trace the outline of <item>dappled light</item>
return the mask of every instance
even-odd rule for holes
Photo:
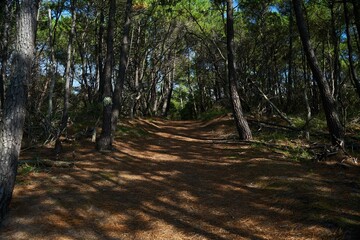
[[[216,142],[224,137],[216,133],[225,129],[235,131],[225,118],[220,118],[212,123],[213,133],[207,132],[207,123],[198,121],[186,122],[178,122],[159,120],[132,120],[127,122],[131,127],[146,132],[146,136],[141,137],[118,136],[114,144],[114,151],[101,153],[94,151],[91,143],[85,141],[78,147],[77,157],[74,168],[41,168],[18,177],[10,213],[4,223],[0,235],[0,239],[338,239],[355,237],[360,223],[359,204],[360,193],[358,168],[333,170],[331,166],[308,162],[294,162],[267,148],[259,148],[246,143]],[[23,157],[29,157],[37,152],[25,152]]]
[[[96,1],[60,0],[47,1],[35,0],[10,1],[0,1],[0,240],[87,239],[134,240],[273,239],[340,239],[345,240],[360,239],[360,111],[360,63],[360,0],[322,0],[316,1],[294,0],[121,0]]]

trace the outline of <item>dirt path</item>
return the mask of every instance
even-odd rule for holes
[[[360,175],[358,169],[345,169],[310,163],[306,164],[292,161],[277,153],[250,144],[228,143],[221,141],[226,128],[226,122],[221,121],[204,124],[200,122],[173,122],[157,120],[149,121],[141,120],[132,123],[138,128],[144,129],[148,133],[138,137],[127,137],[122,141],[115,141],[115,151],[108,153],[97,153],[91,144],[84,142],[81,146],[77,146],[76,167],[68,169],[47,169],[20,176],[15,191],[10,213],[0,231],[0,239],[161,239],[360,239],[356,230],[360,225]]]

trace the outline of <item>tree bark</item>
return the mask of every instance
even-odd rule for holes
[[[241,140],[252,140],[252,134],[250,129],[248,123],[243,114],[240,98],[238,92],[236,81],[236,64],[234,54],[234,28],[233,23],[234,25],[233,12],[233,0],[227,0],[227,17],[226,22],[227,40],[228,62],[228,79],[230,87],[230,93],[235,123],[238,131],[239,136]]]
[[[334,6],[335,8],[335,0],[330,1],[331,21],[331,29],[333,49],[334,56],[333,59],[333,71],[332,75],[333,89],[332,88],[333,95],[335,99],[338,99],[339,94],[340,90],[339,91],[340,75],[340,65],[341,67],[339,60],[339,37],[337,33],[336,26],[335,12]]]
[[[49,40],[50,59],[50,84],[49,88],[48,105],[47,120],[48,128],[50,127],[51,123],[52,116],[53,110],[53,98],[54,90],[56,82],[56,60],[55,56],[53,43],[55,42],[54,40],[52,24],[52,19],[51,10],[49,7],[48,12],[48,19],[49,37],[48,42]]]
[[[100,17],[99,22],[97,25],[99,25],[98,34],[98,40],[96,49],[97,59],[96,73],[96,77],[98,92],[98,96],[99,102],[101,102],[103,97],[104,91],[104,87],[103,68],[103,45],[104,25],[105,20],[104,11],[104,7],[101,7]]]
[[[4,86],[6,81],[6,73],[8,57],[8,53],[9,31],[9,21],[10,21],[9,17],[10,13],[8,3],[8,1],[2,1],[0,7],[2,10],[2,18],[3,25],[1,31],[1,37],[2,41],[0,45],[1,47],[1,51],[0,49],[1,55],[0,54],[1,59],[0,80],[0,94],[1,110],[4,108],[5,92]]]
[[[71,3],[71,9],[72,21],[67,50],[67,62],[65,72],[65,85],[64,102],[62,118],[61,125],[61,133],[65,129],[67,128],[68,116],[69,105],[69,101],[71,90],[70,81],[71,83],[71,73],[72,65],[71,67],[72,62],[73,50],[72,43],[73,45],[73,39],[75,35],[76,18],[76,14],[75,9],[76,0],[72,0]]]
[[[107,33],[107,51],[105,60],[103,78],[104,76],[103,101],[103,112],[102,127],[102,131],[97,143],[97,149],[101,151],[102,150],[111,150],[112,146],[112,100],[113,102],[112,95],[112,84],[111,79],[113,71],[114,55],[114,40],[115,22],[116,4],[116,0],[110,0],[109,9],[109,15]]]
[[[310,42],[310,38],[303,14],[302,5],[301,7],[302,1],[300,0],[292,0],[297,24],[304,50],[314,78],[317,83],[321,97],[323,106],[332,143],[344,145],[344,130],[341,124],[338,113],[336,107],[335,100],[332,95],[330,89],[329,85],[324,76],[320,68],[313,48]]]
[[[0,213],[0,220],[4,218],[11,200],[17,172],[17,165],[23,133],[23,128],[25,120],[28,84],[30,84],[32,62],[34,57],[35,38],[36,28],[36,19],[38,4],[37,0],[24,0],[19,3],[19,9],[17,17],[17,27],[14,53],[12,62],[13,70],[11,75],[10,84],[6,90],[6,96],[4,104],[4,109],[3,118],[0,124]]]
[[[359,42],[360,40],[360,4],[359,0],[352,0],[354,16],[355,18],[355,24],[357,29],[358,37]],[[360,52],[360,49],[359,50]]]
[[[347,1],[345,0],[343,1],[344,9],[344,15],[346,26],[346,34],[348,50],[348,54],[350,69],[351,77],[355,86],[355,88],[360,98],[360,82],[357,76],[357,74],[355,68],[353,56],[353,49],[351,39],[350,27],[349,12],[347,6]]]
[[[127,0],[125,14],[125,22],[123,30],[123,36],[121,46],[120,58],[120,62],[118,76],[115,86],[113,97],[112,118],[112,127],[113,131],[115,131],[120,113],[123,88],[126,76],[126,71],[128,59],[129,47],[130,30],[131,22],[132,0]]]
[[[166,81],[165,97],[164,102],[162,108],[162,115],[163,117],[167,117],[170,107],[172,95],[176,69],[175,58],[173,60],[173,68],[170,74],[169,75],[167,83]]]
[[[293,97],[293,40],[294,36],[293,32],[293,12],[291,6],[289,8],[289,42],[288,61],[288,69],[287,88],[287,104],[286,109],[292,111]]]

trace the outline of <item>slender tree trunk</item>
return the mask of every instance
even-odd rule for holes
[[[307,65],[305,53],[302,50],[302,66],[303,70],[304,88],[304,98],[305,106],[307,111],[306,118],[305,132],[305,136],[307,140],[310,140],[309,124],[312,116],[311,108],[307,91],[307,89],[310,89],[308,76],[307,71]]]
[[[96,52],[97,56],[97,60],[96,79],[98,91],[99,96],[98,96],[100,103],[102,100],[104,91],[104,87],[103,68],[103,45],[104,25],[105,20],[104,13],[104,9],[105,8],[101,7],[100,17],[98,25],[99,25],[97,45]]]
[[[112,78],[114,59],[114,40],[115,22],[116,4],[116,0],[110,0],[109,9],[109,15],[107,33],[107,50],[104,68],[103,78],[104,76],[103,108],[102,131],[97,143],[97,150],[111,150],[112,146],[112,123],[111,125],[112,119],[112,87],[111,76]]]
[[[51,122],[53,110],[53,100],[54,90],[56,82],[56,61],[55,56],[53,43],[55,42],[54,39],[53,35],[52,20],[51,9],[48,9],[48,19],[49,37],[48,42],[49,40],[50,60],[50,84],[49,88],[48,105],[47,120],[48,128],[51,124]]]
[[[162,115],[163,117],[167,117],[170,107],[171,100],[173,89],[173,85],[175,78],[176,66],[175,61],[175,57],[173,60],[173,68],[171,73],[169,77],[166,89],[166,93],[164,101],[162,108]]]
[[[353,49],[351,39],[350,27],[349,12],[347,6],[347,1],[345,0],[343,1],[344,9],[344,14],[346,26],[346,33],[348,50],[348,54],[350,69],[351,77],[355,86],[355,88],[360,98],[360,82],[357,76],[357,74],[355,68],[353,57]]]
[[[87,102],[84,98],[85,104],[90,103],[92,103],[92,90],[87,79],[87,63],[85,57],[85,51],[84,51],[86,48],[86,42],[84,37],[85,33],[83,33],[81,38],[83,42],[83,43],[78,42],[78,46],[80,58],[81,59],[82,79],[82,88],[85,88],[87,93]]]
[[[71,3],[71,9],[72,21],[67,50],[67,62],[65,72],[65,83],[64,102],[62,118],[60,131],[62,132],[67,128],[68,116],[69,106],[69,102],[71,90],[70,81],[71,83],[71,75],[73,50],[73,39],[75,35],[76,18],[76,14],[75,9],[76,0],[72,0]]]
[[[113,97],[112,118],[112,129],[115,130],[117,125],[118,119],[120,114],[122,94],[124,84],[126,77],[126,71],[128,59],[129,49],[130,28],[131,22],[132,0],[127,0],[126,6],[125,17],[125,22],[123,30],[123,35],[121,47],[120,58],[120,62],[118,76],[115,86]]]
[[[252,140],[252,134],[250,129],[248,123],[243,114],[242,109],[240,98],[238,92],[236,81],[236,64],[234,54],[234,33],[233,4],[233,0],[227,0],[227,17],[226,21],[227,39],[228,63],[228,76],[230,88],[230,93],[233,110],[235,123],[241,140]]]
[[[334,10],[335,0],[330,1],[331,18],[332,40],[334,57],[333,58],[333,75],[332,73],[333,80],[332,78],[333,84],[333,94],[335,99],[339,98],[338,97],[339,92],[340,74],[339,50],[339,38],[336,29],[336,23]]]
[[[338,113],[336,107],[335,100],[332,95],[328,84],[319,66],[314,50],[311,45],[308,31],[303,14],[302,5],[301,7],[302,1],[300,0],[292,0],[293,2],[297,25],[299,30],[300,35],[304,50],[314,78],[317,83],[321,96],[327,122],[327,124],[331,138],[333,144],[344,144],[344,130],[341,124]]]
[[[289,9],[290,13],[289,22],[289,43],[288,62],[288,69],[287,88],[287,105],[286,109],[291,111],[292,110],[293,98],[293,54],[293,22],[294,24],[293,17],[293,12],[291,6]]]
[[[6,96],[4,106],[3,120],[0,123],[0,209],[0,221],[4,218],[11,200],[17,172],[17,163],[20,150],[23,133],[23,128],[25,120],[28,84],[30,85],[32,61],[34,57],[34,53],[36,26],[36,19],[38,3],[36,0],[24,0],[19,3],[19,8],[17,19],[17,27],[12,66],[13,70],[10,81],[10,84],[6,90]]]

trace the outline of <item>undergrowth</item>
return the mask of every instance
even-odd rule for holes
[[[147,131],[143,129],[138,127],[134,127],[130,125],[120,124],[117,128],[115,136],[117,137],[121,136],[136,137],[144,137],[148,136],[148,132]]]

